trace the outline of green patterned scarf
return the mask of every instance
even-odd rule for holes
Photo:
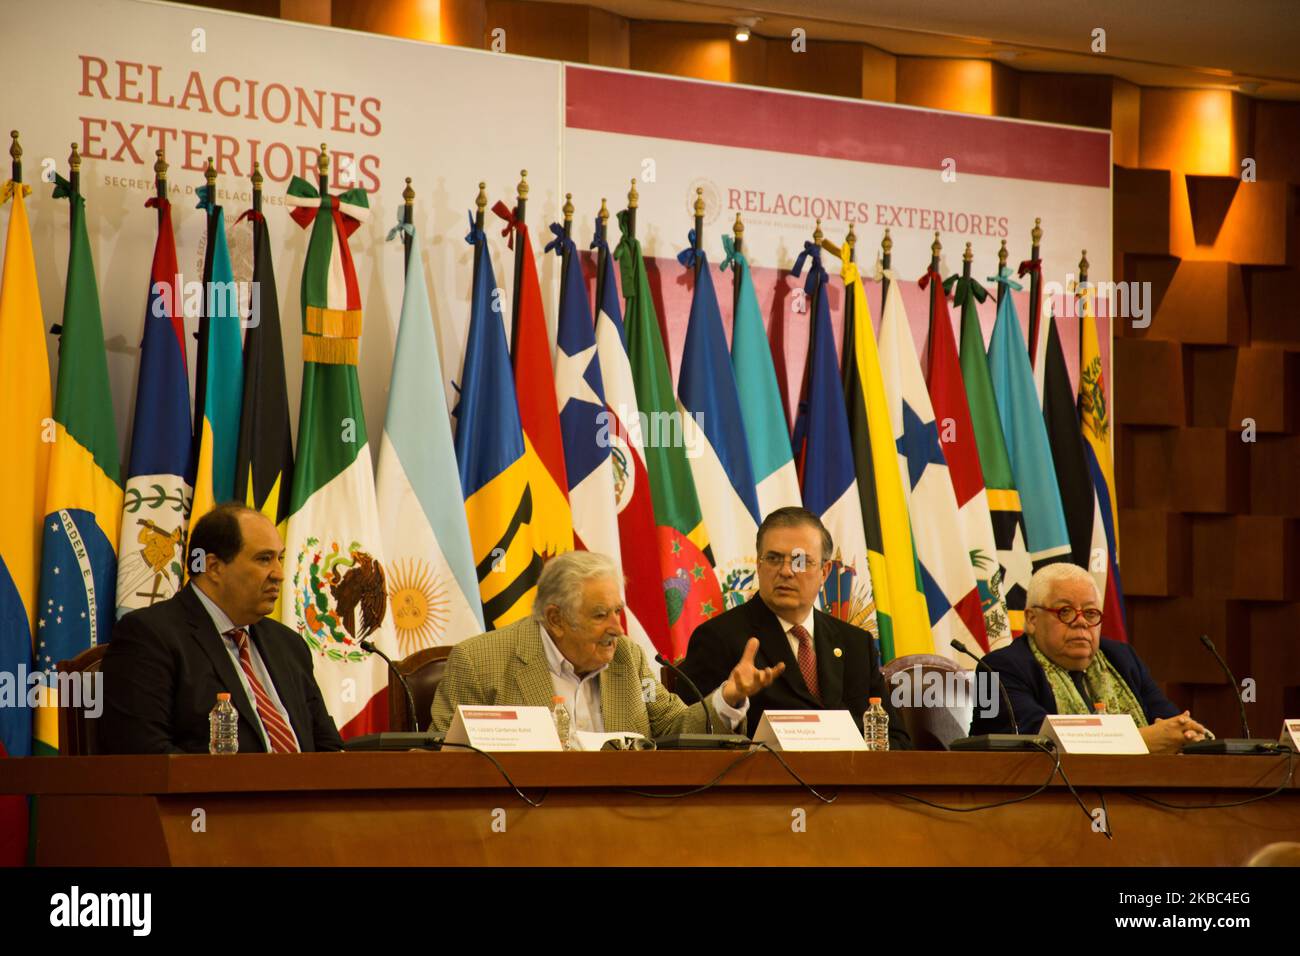
[[[1147,726],[1148,722],[1142,707],[1127,684],[1099,648],[1085,672],[1085,678],[1096,700],[1105,702],[1107,714],[1130,714],[1139,728]],[[1026,635],[1034,657],[1045,673],[1055,698],[1056,712],[1060,714],[1086,714],[1092,712],[1083,700],[1068,671],[1049,660],[1041,651],[1030,635]]]

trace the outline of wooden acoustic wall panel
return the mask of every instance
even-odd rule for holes
[[[1299,425],[1297,410],[1300,395],[1300,354],[1263,346],[1241,349],[1238,354],[1237,373],[1234,380],[1228,426],[1232,428],[1242,428],[1242,421],[1248,418],[1253,420],[1257,432],[1274,433],[1294,433]]]
[[[1291,434],[1283,436],[1260,435],[1256,442],[1248,446],[1251,485],[1250,510],[1252,514],[1300,517],[1300,435]],[[1300,640],[1300,629],[1296,632]]]
[[[1283,269],[1250,269],[1249,292],[1249,308],[1251,339],[1256,344],[1268,344],[1291,350],[1300,350],[1300,310],[1297,306],[1297,296],[1300,292],[1300,268],[1292,267]]]
[[[1133,644],[1156,680],[1162,684],[1225,684],[1226,680],[1212,658],[1199,643],[1202,633],[1212,639],[1223,654],[1231,644],[1240,643],[1248,651],[1244,609],[1237,603],[1201,597],[1150,598],[1135,596],[1127,605]]]
[[[1111,77],[1099,74],[1077,74],[1022,72],[1019,81],[1019,116],[1024,119],[1106,129],[1112,129],[1113,88],[1116,81]]]
[[[1141,105],[1141,89],[1137,85],[1118,78],[1112,78],[1112,161],[1117,164],[1134,168],[1140,165]]]
[[[861,98],[882,102],[895,102],[897,94],[897,56],[870,45],[861,45]]]
[[[732,81],[732,47],[735,43],[733,29],[717,25],[633,20],[631,25],[630,66],[635,70],[724,82]]]
[[[1184,364],[1187,374],[1187,387],[1189,424],[1197,427],[1228,428],[1232,426],[1230,415],[1233,401],[1234,385],[1238,371],[1238,349],[1230,346],[1185,346],[1184,351]]]
[[[1197,175],[1220,176],[1239,176],[1243,159],[1251,139],[1251,112],[1249,99],[1233,92],[1218,90],[1143,88],[1141,92],[1140,137],[1140,163],[1145,168],[1173,170]]]
[[[1254,115],[1253,124],[1254,136],[1250,156],[1256,160],[1256,175],[1259,181],[1300,183],[1300,103],[1258,100],[1253,102]]]
[[[1170,211],[1172,175],[1168,170],[1128,168],[1117,164],[1113,167],[1114,199],[1113,227],[1115,252],[1117,256],[1127,253],[1136,253],[1161,256],[1170,254]]]
[[[897,103],[974,114],[1015,116],[1018,109],[1018,76],[1016,72],[992,61],[899,56],[897,63]]]
[[[358,3],[335,0],[332,4],[332,25],[336,27],[430,42],[442,41],[441,19],[443,15],[439,4],[430,4],[417,0],[380,0],[376,2]],[[479,0],[478,7],[483,7],[483,0]],[[475,46],[479,38],[475,37]]]
[[[1245,265],[1285,265],[1288,255],[1288,184],[1280,182],[1242,182],[1239,176],[1191,176],[1174,171],[1171,182],[1170,227],[1170,253],[1186,260],[1226,261]]]
[[[1117,318],[1113,325],[1114,335],[1118,337],[1147,338],[1162,338],[1151,334],[1151,326],[1172,283],[1180,264],[1178,259],[1165,255],[1126,254],[1116,257],[1116,276],[1125,283],[1123,297],[1128,303],[1120,301],[1121,294],[1117,288],[1112,295],[1111,311],[1117,314],[1128,308],[1129,318]],[[1140,302],[1135,301],[1132,293],[1133,283],[1139,284]],[[1142,326],[1138,325],[1138,304],[1146,320]]]
[[[332,24],[331,0],[280,0],[279,7],[279,17],[282,19],[327,26]]]
[[[1169,597],[1186,593],[1190,584],[1190,535],[1186,516],[1161,510],[1120,508],[1119,513],[1119,536],[1122,543],[1122,579],[1126,597],[1135,595]]]
[[[787,36],[766,39],[766,70],[762,83],[768,86],[805,92],[856,98],[862,94],[862,46],[853,43],[831,42],[808,39],[805,50],[801,52],[794,51],[792,38]],[[739,48],[750,44],[735,44]]]
[[[1193,514],[1234,514],[1247,512],[1249,497],[1249,463],[1245,445],[1237,432],[1217,428],[1185,428],[1177,431],[1174,446],[1174,457],[1170,467],[1170,510]]]
[[[1200,344],[1245,344],[1249,339],[1248,321],[1242,273],[1240,266],[1226,262],[1184,261],[1179,264],[1166,293],[1156,309],[1151,325],[1146,331],[1149,338]]]
[[[1119,505],[1123,508],[1170,510],[1170,470],[1178,435],[1178,429],[1120,426],[1117,438],[1119,444],[1116,460]],[[1121,541],[1125,540],[1121,526]]]
[[[486,25],[486,0],[440,0],[439,13],[441,40],[444,44],[476,48],[483,48]],[[360,6],[355,4],[346,4],[351,7]]]
[[[1182,347],[1175,341],[1148,339],[1116,338],[1113,343],[1115,417],[1118,424],[1151,425],[1183,425],[1187,420],[1184,391]]]
[[[630,66],[630,23],[628,19],[606,11],[590,7],[587,11],[588,17],[588,55],[585,61],[592,65],[624,69]]]
[[[495,29],[505,29],[505,48],[507,53],[584,63],[588,61],[589,41],[589,24],[588,7],[559,3],[535,3],[524,0],[487,0],[484,47],[490,49]]]
[[[1237,515],[1230,517],[1191,517],[1193,550],[1193,586],[1196,596],[1269,601],[1287,601],[1297,598],[1297,544],[1300,540],[1295,519],[1272,516]]]
[[[1255,736],[1274,737],[1279,733],[1282,720],[1300,713],[1295,707],[1300,706],[1300,603],[1253,603],[1248,606],[1251,651],[1249,672],[1237,675],[1240,681],[1252,676],[1256,684],[1257,700],[1252,704],[1247,704],[1248,718]]]

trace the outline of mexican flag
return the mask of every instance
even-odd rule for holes
[[[371,457],[357,375],[358,345],[362,321],[361,300],[347,238],[368,215],[368,200],[359,188],[334,197],[296,176],[290,183],[287,200],[296,223],[311,230],[301,286],[304,361],[297,451],[287,535],[282,619],[301,634],[314,654],[317,684],[343,738],[387,729],[387,670],[382,660],[359,647],[366,638],[390,654],[397,650],[389,605]]]

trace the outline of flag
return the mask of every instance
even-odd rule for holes
[[[458,494],[449,500],[446,491],[460,486],[444,390],[439,376],[430,372],[441,368],[419,241],[411,224],[400,224],[388,236],[411,235],[410,248],[406,255],[405,285],[376,480],[382,538],[389,568],[388,585],[399,652],[404,657],[424,647],[454,643],[484,630],[475,564],[465,513]]]
[[[123,507],[118,439],[115,424],[97,285],[87,228],[84,197],[57,173],[54,198],[68,198],[72,206],[71,240],[59,351],[59,366],[54,409],[54,430],[43,524],[42,561],[37,616],[36,668],[49,676],[59,662],[110,639],[115,616],[116,566]],[[35,717],[33,753],[48,754],[58,751],[57,698],[49,688]]]
[[[1062,348],[1059,330],[1050,300],[1043,303],[1039,332],[1039,354],[1034,362],[1034,375],[1042,377],[1042,410],[1070,543],[1070,560],[1079,567],[1090,568],[1094,565],[1091,556],[1095,549],[1099,558],[1098,571],[1103,567],[1106,545],[1100,519],[1100,512],[1085,453],[1076,393],[1072,387]]]
[[[613,463],[608,427],[602,428],[608,419],[593,317],[575,244],[560,224],[552,224],[553,241],[547,244],[546,251],[553,251],[564,261],[557,328],[556,390],[568,485],[567,492],[573,519],[575,546],[607,555],[621,566],[621,555]]]
[[[294,472],[292,438],[278,297],[267,226],[263,214],[249,209],[240,219],[249,218],[254,229],[253,310],[244,343],[243,384],[233,489],[233,498],[265,514],[284,535],[287,529]]]
[[[726,255],[720,267],[724,271],[731,265],[738,292],[734,314],[731,353],[731,362],[739,397],[745,437],[754,474],[760,519],[781,507],[801,505],[801,496],[786,423],[786,409],[759,307],[750,269],[746,258],[736,250],[731,236],[724,233],[722,239]]]
[[[627,348],[641,420],[651,434],[642,436],[657,529],[657,544],[669,623],[672,661],[684,657],[689,637],[698,625],[723,611],[722,592],[712,566],[709,541],[685,447],[685,434],[673,394],[670,371],[650,290],[640,242],[628,230],[626,209],[618,214],[623,236],[613,255],[620,261],[625,300]]]
[[[32,749],[32,711],[26,706],[28,685],[16,679],[21,672],[30,674],[33,662],[33,637],[38,617],[38,586],[41,570],[41,544],[54,424],[44,326],[29,225],[24,201],[32,188],[9,180],[0,189],[0,202],[12,198],[0,289],[0,403],[5,411],[0,417],[0,447],[5,448],[6,466],[0,469],[0,493],[5,504],[0,510],[0,673],[15,675],[15,700],[0,709],[0,756],[29,756]],[[0,797],[0,866],[22,864],[27,842],[27,801],[23,795]]]
[[[1033,570],[1027,547],[1019,494],[1016,488],[997,409],[977,307],[989,295],[984,287],[967,276],[951,276],[948,282],[957,281],[953,301],[961,310],[960,367],[989,507],[1002,578],[1001,587],[1008,613],[1008,620],[1013,637],[1022,633],[1028,584]]]
[[[1127,640],[1123,594],[1119,569],[1119,553],[1115,486],[1110,445],[1110,422],[1108,398],[1091,295],[1085,292],[1081,299],[1081,338],[1079,408],[1087,462],[1096,497],[1106,544],[1106,556],[1101,569],[1104,573],[1102,634],[1113,639]],[[1097,562],[1090,562],[1089,569],[1098,574]]]
[[[1002,576],[988,500],[970,410],[962,380],[960,365],[944,284],[937,269],[931,267],[919,282],[930,291],[930,316],[927,357],[927,382],[936,420],[940,425],[940,437],[959,511],[959,520],[963,538],[973,566],[984,619],[985,638],[979,645],[986,652],[1008,643],[1012,637],[1002,590]],[[977,642],[982,636],[976,631]]]
[[[912,531],[901,476],[896,463],[897,454],[880,365],[880,357],[860,270],[852,258],[852,246],[847,243],[841,249],[841,273],[845,286],[845,317],[843,378],[850,438],[877,616],[882,662],[913,653],[933,653],[934,647],[914,547]]]
[[[898,281],[888,270],[883,275],[891,281],[885,296],[880,334],[881,371],[896,448],[896,458],[910,515],[923,590],[936,653],[955,657],[950,641],[956,638],[971,648],[972,643],[987,647],[982,605],[970,554],[965,543],[950,471],[940,440],[940,432],[904,309]]]
[[[997,318],[988,351],[988,362],[999,418],[1016,487],[1020,493],[1029,552],[1035,568],[1054,561],[1068,559],[1071,549],[1053,462],[1027,350],[1010,289],[1020,290],[1020,285],[1010,278],[1010,268],[1003,266],[995,280],[1005,286],[998,303]]]
[[[868,548],[855,472],[847,411],[831,325],[826,272],[821,263],[821,248],[806,241],[791,273],[798,278],[806,261],[812,263],[803,290],[812,306],[813,318],[805,375],[806,400],[801,403],[795,429],[800,442],[793,448],[800,471],[802,500],[808,510],[819,516],[835,543],[830,572],[822,588],[821,601],[825,612],[871,632],[874,640],[879,638],[876,607],[868,561]]]
[[[456,414],[455,449],[485,626],[494,630],[526,617],[531,612],[543,559],[534,549],[531,526],[535,509],[525,445],[510,364],[498,290],[486,238],[471,216],[467,241],[475,248],[470,322]]]
[[[150,277],[137,385],[131,452],[127,471],[120,541],[116,597],[118,615],[174,597],[185,580],[185,543],[193,491],[192,430],[182,294],[184,289],[177,262],[169,200],[155,196],[144,204],[159,211],[159,224]]]
[[[758,525],[762,521],[735,376],[730,361],[712,274],[704,252],[695,248],[695,231],[690,229],[687,249],[677,256],[680,263],[695,272],[693,295],[678,384],[678,403],[694,481],[706,527],[711,529],[710,542],[717,577],[722,590],[725,610],[743,604],[757,589],[757,558],[755,544]]]
[[[203,316],[200,323],[196,376],[194,495],[190,518],[190,532],[198,521],[214,507],[233,498],[243,385],[242,333],[238,294],[234,279],[225,230],[224,210],[205,186],[198,189],[198,207],[208,212],[208,243],[205,256]]]
[[[311,228],[301,286],[303,372],[297,447],[287,534],[282,619],[302,635],[314,657],[315,676],[326,704],[344,739],[387,729],[387,668],[381,659],[358,646],[366,638],[391,655],[397,651],[387,593],[387,577],[370,453],[357,373],[358,346],[362,328],[362,304],[347,238],[369,214],[366,192],[356,187],[336,196],[320,192],[303,178],[293,177],[285,200],[297,225]]]
[[[606,223],[600,220],[592,246],[597,250],[599,278],[595,337],[606,406],[602,437],[610,446],[622,568],[625,578],[628,633],[648,650],[647,643],[668,658],[674,656],[658,548],[646,545],[658,539],[640,416],[620,308],[613,256],[609,254],[606,238]]]
[[[550,345],[543,308],[540,286],[529,231],[503,202],[496,202],[493,212],[508,223],[504,232],[519,243],[516,253],[521,263],[515,326],[511,342],[515,393],[525,399],[518,405],[525,446],[526,468],[534,506],[531,535],[534,548],[542,559],[573,549],[573,521],[568,495],[568,482],[565,470],[565,451],[560,423]]]

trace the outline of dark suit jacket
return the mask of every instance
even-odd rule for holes
[[[97,741],[103,753],[208,753],[210,731],[208,717],[219,692],[229,692],[239,718],[239,753],[266,752],[262,737],[249,717],[257,712],[244,690],[234,663],[203,604],[190,585],[169,600],[129,613],[118,621],[103,662],[104,707]],[[342,750],[342,741],[316,684],[310,652],[299,634],[268,617],[249,628],[251,640],[257,646],[303,751]]]
[[[983,661],[997,673],[1010,699],[1021,733],[1036,734],[1047,715],[1057,713],[1055,698],[1045,673],[1034,657],[1026,636],[1014,639],[1011,644],[984,656]],[[1148,721],[1175,716],[1181,712],[1162,692],[1129,644],[1101,637],[1099,650],[1120,674],[1142,706]],[[1012,732],[1012,722],[998,693],[999,711],[995,717],[984,717],[976,710],[971,729],[971,735]]]
[[[765,710],[847,709],[859,724],[872,696],[879,696],[890,717],[890,749],[910,749],[911,743],[902,721],[892,706],[873,643],[867,632],[815,609],[813,638],[822,702],[818,703],[807,688],[779,619],[757,593],[749,601],[698,626],[690,638],[685,659],[680,666],[706,696],[726,680],[740,658],[750,636],[760,639],[754,665],[765,668],[784,661],[786,669],[771,685],[749,699],[748,732],[751,737],[757,729]],[[689,702],[697,698],[679,682],[676,692]]]

